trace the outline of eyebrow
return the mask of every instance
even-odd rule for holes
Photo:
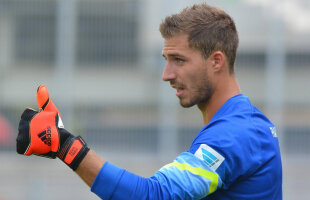
[[[184,58],[186,57],[182,55],[177,53],[171,53],[167,55],[167,57],[163,54],[162,55],[165,59],[168,57],[177,57]]]

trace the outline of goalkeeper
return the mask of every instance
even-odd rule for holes
[[[238,44],[238,36],[234,21],[224,11],[206,4],[200,4],[185,9],[181,12],[167,17],[160,26],[160,31],[164,39],[162,54],[166,61],[162,79],[169,82],[171,86],[176,89],[176,95],[179,99],[181,106],[186,107],[197,105],[202,114],[204,126],[193,141],[189,150],[178,155],[173,162],[162,167],[152,177],[146,178],[136,175],[105,161],[89,148],[86,143],[80,136],[76,137],[64,129],[58,109],[53,103],[45,86],[40,86],[36,94],[40,112],[27,108],[21,116],[17,141],[17,152],[26,155],[34,154],[51,158],[59,158],[71,168],[91,187],[91,191],[103,199],[131,199],[135,200],[154,199],[229,199],[277,200],[282,199],[282,169],[280,152],[276,129],[263,113],[253,106],[247,97],[242,95],[234,73],[234,65]]]

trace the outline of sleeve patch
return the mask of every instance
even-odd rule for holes
[[[214,150],[214,149],[209,146],[205,144],[201,144],[197,151],[196,151],[194,155],[200,159],[204,161],[205,165],[206,164],[215,171],[222,163],[225,159],[224,157]]]
[[[275,137],[276,139],[277,135],[277,132],[275,127],[269,127],[271,132],[274,138]]]

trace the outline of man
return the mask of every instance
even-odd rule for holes
[[[17,152],[26,155],[36,154],[52,158],[58,157],[70,167],[90,186],[92,191],[103,199],[249,199],[282,199],[282,170],[279,146],[274,125],[256,108],[250,103],[249,99],[241,94],[234,72],[234,65],[238,43],[238,37],[234,22],[224,11],[205,4],[188,7],[178,14],[167,17],[160,26],[161,33],[165,41],[162,53],[167,62],[163,74],[163,81],[169,81],[172,87],[176,89],[176,95],[183,107],[190,107],[196,104],[202,113],[204,126],[194,140],[188,152],[183,152],[170,164],[166,165],[149,178],[140,177],[105,161],[89,149],[81,137],[75,137],[63,128],[59,112],[49,97],[47,90],[44,86],[39,87],[37,93],[38,103],[41,113],[27,108],[22,115],[19,127],[19,134],[17,138]]]

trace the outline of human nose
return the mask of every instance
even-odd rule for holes
[[[171,66],[168,61],[166,65],[165,65],[162,77],[163,82],[164,81],[170,81],[175,79],[176,77],[176,75],[174,71],[172,66]]]

